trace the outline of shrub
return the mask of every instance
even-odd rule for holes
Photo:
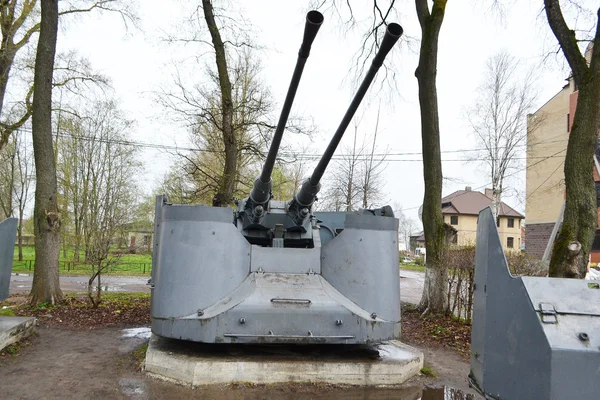
[[[507,252],[506,257],[511,274],[515,276],[547,276],[548,269],[546,264],[542,261],[531,256],[525,253],[517,252]]]

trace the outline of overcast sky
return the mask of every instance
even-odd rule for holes
[[[557,47],[548,29],[541,1],[514,0],[501,19],[482,4],[488,1],[449,1],[440,37],[437,87],[438,91],[443,168],[444,176],[453,179],[445,182],[444,195],[467,186],[482,190],[489,181],[481,164],[462,161],[470,150],[478,147],[465,119],[465,110],[472,105],[482,82],[487,58],[504,49],[521,60],[524,67],[538,70],[539,106],[561,89],[567,74],[555,57],[548,63],[543,57]],[[70,20],[62,27],[58,41],[59,50],[75,49],[90,60],[94,68],[111,78],[115,93],[129,117],[137,122],[131,134],[132,140],[159,144],[184,146],[188,144],[188,134],[185,128],[168,120],[163,109],[153,101],[152,92],[172,82],[173,62],[185,71],[183,78],[192,85],[203,78],[202,64],[197,64],[195,58],[202,54],[198,46],[174,46],[159,39],[167,32],[185,32],[183,24],[189,11],[184,1],[144,0],[138,3],[139,26],[126,29],[120,17],[110,13],[88,15]],[[397,1],[399,18],[406,35],[416,39],[411,48],[405,44],[394,50],[392,67],[399,72],[396,77],[397,93],[383,92],[369,96],[369,103],[360,107],[358,114],[363,115],[360,133],[368,136],[373,132],[379,98],[383,99],[377,146],[390,149],[385,171],[385,197],[389,204],[400,203],[410,217],[417,219],[417,210],[423,199],[420,125],[417,84],[414,74],[418,59],[417,51],[420,32],[412,1]],[[359,48],[363,25],[358,25],[354,31],[344,35],[341,23],[333,12],[324,10],[325,21],[314,43],[293,108],[294,113],[313,118],[319,132],[311,142],[311,152],[321,152],[338,125],[353,95],[347,73],[354,54]],[[229,1],[233,16],[241,12],[252,25],[254,41],[265,48],[258,55],[264,67],[263,75],[278,106],[282,104],[295,63],[309,2],[299,1]],[[140,154],[145,166],[140,182],[148,192],[169,168],[173,158],[169,154],[156,150],[145,150]],[[522,171],[508,182],[513,189],[504,200],[524,213],[525,163],[522,159]],[[369,16],[367,8],[353,10],[359,19],[366,20]],[[288,143],[301,140],[286,132]],[[213,54],[206,54],[203,62],[213,62]]]

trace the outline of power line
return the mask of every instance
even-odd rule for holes
[[[551,158],[557,157],[559,153],[566,152],[566,149],[562,149],[557,152],[549,156],[547,156],[540,160],[530,165],[525,167],[505,176],[505,178],[513,176],[519,173],[527,170]],[[479,190],[487,187],[493,183],[489,182],[481,186],[475,188],[474,191],[478,191]],[[408,208],[404,208],[403,211],[413,210],[421,207],[421,205]],[[457,195],[452,199],[454,199],[470,192],[464,192]],[[526,199],[529,197],[527,196],[524,198]]]
[[[132,140],[101,138],[63,133],[59,137],[71,138],[83,140],[118,144],[135,147],[169,151],[186,151],[202,153],[224,153],[224,150],[214,150],[191,147],[182,147],[174,145],[166,145]],[[421,162],[421,159],[388,159],[389,156],[398,156],[421,155],[423,152],[389,152],[385,153],[374,153],[373,156],[378,157],[377,161],[382,161],[401,162],[405,161],[410,162]],[[313,153],[308,153],[280,152],[281,155],[294,158],[302,158],[308,160],[321,158],[321,154]],[[485,150],[485,148],[477,148],[473,149],[457,149],[440,151],[444,154],[451,153],[480,152]],[[568,139],[563,139],[559,140],[547,141],[530,144],[523,144],[514,147],[531,147],[545,144],[568,141]],[[335,155],[332,159],[337,160],[347,157],[355,156],[359,159],[364,158],[370,158],[372,154],[364,155],[365,156],[340,153]],[[482,161],[490,159],[486,157],[479,159],[450,159],[441,161],[455,162]],[[24,131],[31,132],[31,128],[20,128],[19,131]],[[527,157],[521,157],[516,159],[527,159]],[[497,148],[503,148],[507,146],[500,146]],[[528,157],[532,159],[537,157]]]
[[[564,165],[564,161],[560,163],[559,164],[556,168],[537,188],[527,195],[527,193],[525,197],[517,204],[520,205],[529,198],[536,192],[558,171],[560,167]]]
[[[214,153],[223,153],[223,151],[217,150],[200,149],[194,148],[183,148],[176,146],[161,145],[136,141],[131,141],[119,139],[101,138],[77,135],[65,134],[59,134],[59,136],[69,138],[90,141],[95,141],[103,143],[118,144],[135,147],[146,148],[152,148],[162,150],[188,151]],[[280,152],[282,155],[299,160],[307,160],[309,161],[321,159],[321,154]],[[389,159],[386,154],[375,155],[374,161],[383,162],[422,162],[422,159]],[[442,162],[457,162],[480,161],[486,161],[490,158],[480,158],[478,159],[443,159]],[[371,154],[356,156],[355,161],[363,161],[370,158]],[[332,156],[332,160],[343,160],[347,155],[340,154]],[[514,157],[511,159],[520,160],[527,159],[527,157]],[[447,152],[452,152],[467,151],[468,149],[454,150]],[[531,158],[542,158],[546,159],[546,157],[528,157]],[[420,153],[403,153],[406,154],[422,154]],[[400,153],[395,154],[400,156]]]

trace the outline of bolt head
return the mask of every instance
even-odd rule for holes
[[[246,321],[244,317],[243,317],[239,319],[239,323],[242,324],[244,324]]]
[[[371,315],[372,320],[373,319],[376,319],[377,317],[377,315],[374,311]]]
[[[343,322],[340,318],[339,320],[336,320],[336,325],[338,325],[338,326],[343,324]]]
[[[197,312],[198,317],[199,316],[203,316],[204,314],[203,310],[199,309]]]

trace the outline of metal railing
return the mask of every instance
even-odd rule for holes
[[[122,262],[108,268],[108,269],[105,273],[118,275],[118,274],[123,272],[132,273],[150,274],[152,269],[152,262]],[[88,270],[91,272],[91,266],[85,263],[69,261],[59,261],[59,271],[66,272]],[[13,271],[17,272],[25,270],[30,271],[34,270],[35,259],[20,260],[13,260]]]

